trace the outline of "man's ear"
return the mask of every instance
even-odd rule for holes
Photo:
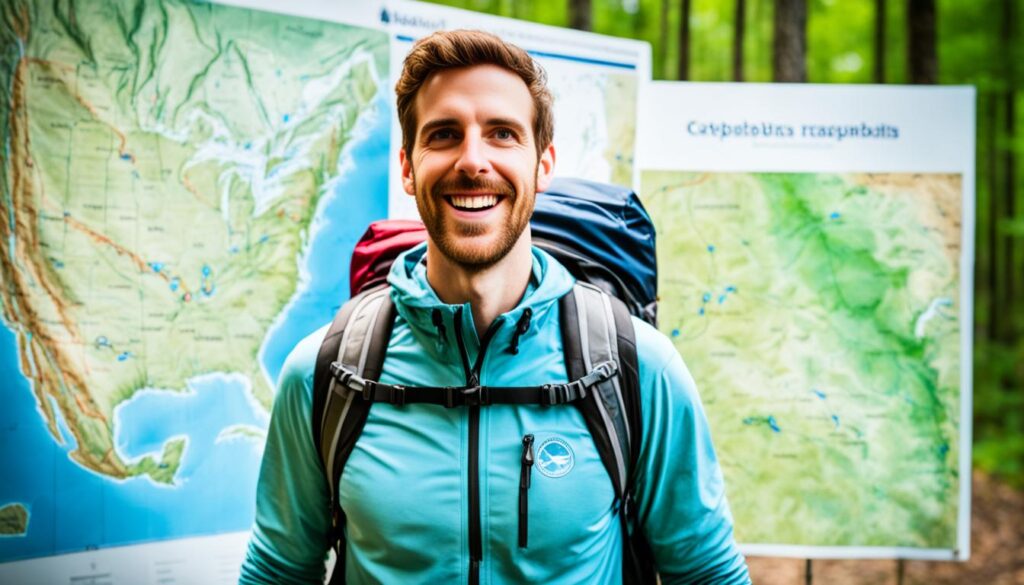
[[[553,144],[550,144],[540,155],[537,167],[537,179],[536,183],[538,192],[543,192],[548,188],[554,176],[555,158],[555,149]]]
[[[401,168],[401,175],[403,188],[408,195],[415,196],[415,185],[412,166],[404,148],[399,150],[399,156]]]

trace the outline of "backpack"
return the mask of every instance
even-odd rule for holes
[[[344,515],[337,500],[338,481],[375,401],[399,405],[422,401],[445,407],[515,404],[572,405],[580,410],[613,485],[623,534],[623,582],[652,585],[656,580],[652,552],[637,524],[633,507],[632,474],[639,456],[641,424],[637,356],[631,314],[653,323],[656,317],[656,270],[653,224],[632,190],[577,180],[555,180],[549,190],[538,196],[531,222],[534,243],[551,254],[578,279],[571,292],[559,299],[560,321],[568,383],[528,387],[415,387],[411,393],[404,387],[378,383],[396,315],[385,276],[398,254],[427,238],[421,222],[385,219],[370,226],[353,253],[350,283],[352,298],[340,308],[322,343],[315,365],[312,418],[313,439],[328,483],[332,528],[330,539],[338,557],[330,583],[344,583],[345,566]],[[521,483],[520,546],[525,546],[524,494]]]

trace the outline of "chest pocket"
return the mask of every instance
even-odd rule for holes
[[[536,431],[523,437],[519,461],[518,506],[507,498],[505,505],[516,511],[516,554],[528,563],[549,568],[567,564],[583,564],[581,556],[606,554],[605,547],[618,541],[619,526],[615,512],[615,492],[610,478],[606,472],[592,438],[581,426],[574,430]],[[492,499],[491,505],[496,508],[500,503]]]

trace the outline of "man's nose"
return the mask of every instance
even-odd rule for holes
[[[478,134],[467,132],[460,146],[459,156],[455,170],[470,177],[474,177],[480,174],[488,172],[490,166],[485,152],[486,146],[482,137]]]

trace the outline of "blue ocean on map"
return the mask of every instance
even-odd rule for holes
[[[337,309],[349,296],[349,262],[353,249],[370,222],[386,218],[388,209],[387,198],[390,114],[387,101],[380,95],[369,114],[360,119],[355,134],[362,137],[347,154],[351,160],[350,168],[359,170],[344,174],[336,184],[332,194],[325,199],[323,212],[311,238],[309,250],[304,259],[305,273],[309,279],[302,287],[283,314],[283,319],[273,327],[262,348],[262,361],[271,380],[276,380],[287,355],[298,342],[321,326],[331,321]]]
[[[62,446],[50,435],[29,384],[21,371],[16,337],[8,328],[0,326],[0,376],[4,408],[0,408],[0,466],[4,475],[0,487],[0,506],[18,502],[30,511],[28,535],[0,538],[0,562],[166,539],[248,530],[252,524],[261,452],[259,440],[229,431],[241,427],[265,429],[269,419],[252,397],[246,379],[229,373],[199,376],[188,381],[187,391],[144,390],[117,407],[115,439],[119,453],[131,460],[150,453],[157,459],[167,439],[187,436],[187,447],[173,486],[158,484],[144,476],[118,481],[84,469],[69,458],[76,441],[61,421]],[[267,337],[261,353],[262,366],[275,381],[287,354],[298,341],[328,321],[348,294],[348,262],[352,249],[369,222],[387,216],[387,165],[390,117],[386,100],[379,98],[369,116],[362,117],[357,133],[360,138],[347,153],[350,170],[333,185],[333,193],[324,199],[302,262],[307,277]]]

